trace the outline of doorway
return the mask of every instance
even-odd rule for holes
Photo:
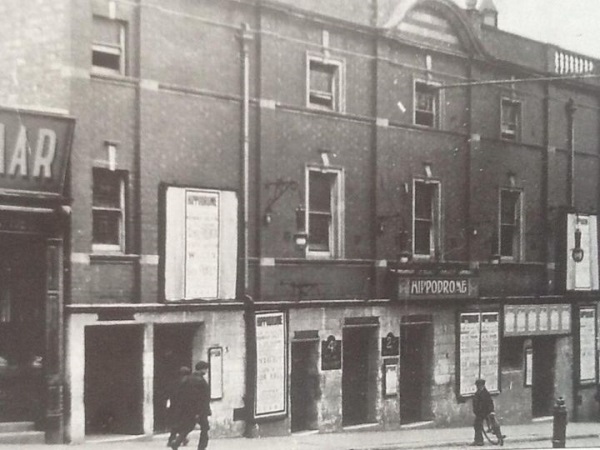
[[[369,326],[353,326],[343,328],[343,359],[342,382],[342,426],[349,426],[367,423],[375,422],[377,368],[378,357],[377,346],[377,327]]]
[[[430,399],[432,344],[430,323],[403,323],[400,328],[400,416],[402,424],[406,424],[428,420],[430,415]]]
[[[2,234],[0,238],[0,422],[32,421],[41,424],[44,416],[44,373],[43,366],[45,355],[45,305],[46,295],[45,288],[46,272],[45,241],[40,238]]]
[[[532,413],[533,417],[543,417],[552,415],[554,400],[554,386],[555,364],[556,357],[555,350],[555,337],[534,337],[532,340],[533,356],[532,373]]]
[[[85,363],[84,390],[86,434],[141,434],[143,430],[142,416],[143,400],[142,352],[143,344],[143,326],[133,325],[119,325],[117,326],[98,326],[86,327],[85,336]]]
[[[155,339],[154,346],[154,431],[163,432],[169,428],[169,421],[167,407],[167,401],[176,384],[180,379],[179,370],[183,365],[193,370],[192,357],[193,342],[197,326],[186,324],[167,324],[163,325],[155,325],[154,335]]]
[[[295,432],[318,429],[318,403],[321,396],[320,381],[320,377],[318,369],[318,360],[319,356],[318,351],[319,340],[308,340],[306,341],[293,341],[291,348],[292,367],[291,368],[291,431]]]

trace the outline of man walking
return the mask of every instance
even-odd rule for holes
[[[209,428],[208,418],[211,414],[210,405],[210,391],[208,383],[205,379],[209,366],[205,361],[201,361],[196,364],[194,373],[186,378],[180,385],[177,394],[178,402],[177,400],[178,409],[174,413],[177,419],[176,438],[170,443],[170,447],[175,450],[183,443],[187,436],[194,428],[197,422],[200,426],[201,431],[198,446],[198,450],[206,450],[208,443],[208,434]]]
[[[477,390],[473,397],[472,403],[473,409],[473,413],[475,414],[474,429],[475,434],[474,437],[474,442],[470,445],[475,446],[484,446],[483,435],[483,423],[485,419],[490,413],[494,411],[494,405],[490,394],[485,387],[485,380],[479,378],[475,383]]]

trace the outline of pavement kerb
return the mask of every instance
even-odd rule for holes
[[[429,442],[415,441],[407,442],[407,441],[376,446],[362,447],[352,447],[348,450],[385,450],[400,449],[404,448],[411,449],[438,448],[441,446],[450,447],[462,447],[467,446],[472,442],[463,440],[454,440],[443,442]],[[507,437],[507,440],[513,443],[524,442],[532,442],[549,441],[551,444],[552,438],[547,436],[532,435],[528,436],[521,436],[514,438]],[[596,433],[583,433],[567,436],[567,444],[570,439],[577,439],[596,438],[600,437],[600,434]]]

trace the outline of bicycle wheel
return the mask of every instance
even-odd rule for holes
[[[489,442],[494,445],[503,445],[503,441],[502,437],[499,438],[498,436],[492,433],[491,431],[489,435],[484,426],[483,430],[483,434],[487,440]],[[502,436],[501,433],[500,436]]]

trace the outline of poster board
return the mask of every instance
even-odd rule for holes
[[[255,389],[254,418],[259,418],[285,415],[287,411],[287,334],[286,317],[284,312],[256,312],[255,317],[256,343],[256,370]]]
[[[589,215],[570,213],[567,216],[566,255],[563,256],[566,260],[566,287],[567,291],[590,291],[599,289],[598,256],[597,219],[595,215]]]
[[[476,379],[482,378],[486,379],[486,386],[490,392],[499,391],[499,312],[467,312],[459,314],[459,362],[458,366],[459,372],[459,396],[469,396],[475,393],[476,387],[474,383]]]
[[[533,382],[533,348],[529,347],[525,349],[525,369],[524,386],[528,387],[532,386]]]
[[[397,358],[384,361],[383,370],[383,393],[384,397],[392,397],[398,395],[398,362]]]
[[[581,384],[596,383],[596,312],[594,307],[582,307],[579,311],[579,380]]]
[[[164,248],[164,293],[166,301],[224,299],[235,298],[237,271],[238,205],[236,192],[217,190],[168,186],[165,193]]]
[[[223,399],[223,351],[222,347],[213,347],[208,349],[209,375],[210,399],[214,400]]]

